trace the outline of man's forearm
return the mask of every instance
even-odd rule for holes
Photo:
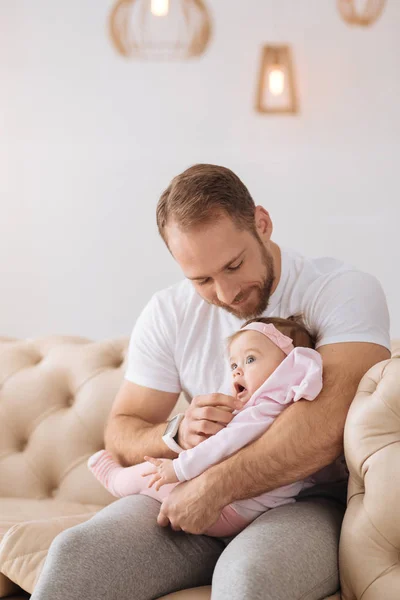
[[[329,424],[325,423],[323,412],[317,402],[300,401],[288,407],[265,433],[260,438],[225,461],[213,467],[204,473],[208,484],[221,498],[221,502],[225,505],[237,500],[250,498],[303,479],[334,461],[342,453],[342,442],[329,429]],[[321,424],[316,427],[316,420]]]
[[[162,437],[166,427],[166,423],[162,423],[155,425],[137,417],[120,415],[112,418],[107,425],[105,433],[105,441],[106,449],[112,453],[122,466],[128,466],[144,462],[144,455],[147,455],[159,458],[176,458],[177,454],[168,448],[166,444],[163,442]]]

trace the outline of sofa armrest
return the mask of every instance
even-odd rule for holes
[[[400,593],[400,566],[399,562],[400,526],[400,356],[377,364],[368,371],[361,381],[357,393],[349,411],[345,426],[344,446],[349,475],[348,504],[342,527],[339,554],[342,600],[383,600],[398,600]]]

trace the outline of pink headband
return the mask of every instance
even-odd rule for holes
[[[271,324],[267,324],[260,322],[252,322],[246,326],[241,329],[241,331],[248,330],[252,330],[257,331],[263,334],[267,337],[276,345],[287,355],[294,349],[293,342],[291,338],[281,333],[275,326]]]

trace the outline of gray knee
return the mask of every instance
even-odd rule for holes
[[[214,570],[212,582],[212,597],[218,598],[218,600],[232,600],[242,598],[250,598],[253,600],[264,599],[264,585],[260,585],[260,579],[255,575],[259,568],[256,557],[250,551],[247,555],[245,552],[239,554],[235,550],[228,545],[220,557]],[[263,569],[265,572],[265,563]]]
[[[285,600],[299,596],[305,600],[317,600],[328,596],[336,592],[339,586],[337,558],[337,547],[341,515],[336,515],[335,504],[319,500],[280,508],[260,517],[230,542],[217,562],[212,581],[212,597],[221,600],[242,600],[247,597],[256,600]]]
[[[73,527],[62,532],[54,538],[48,552],[48,559],[57,560],[61,558],[65,559],[68,555],[68,561],[80,556],[84,550],[85,540],[85,535],[79,527]]]
[[[258,600],[286,600],[294,597],[295,591],[291,585],[288,590],[285,580],[290,569],[287,561],[283,561],[279,553],[253,551],[250,547],[244,548],[239,553],[237,548],[228,545],[217,562],[212,581],[212,599],[225,600],[241,600],[245,599]],[[296,581],[293,586],[296,588]]]
[[[68,579],[80,580],[81,585],[90,574],[93,564],[93,540],[90,535],[92,532],[80,525],[66,530],[59,534],[53,541],[50,547],[46,561],[46,568],[54,575]]]
[[[90,597],[89,591],[93,584],[91,553],[87,548],[89,538],[86,531],[82,530],[82,526],[77,526],[60,533],[53,541],[49,549],[48,554],[32,595],[32,600],[70,600],[80,597]]]

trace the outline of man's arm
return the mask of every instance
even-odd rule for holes
[[[222,507],[236,500],[250,498],[302,479],[316,472],[336,459],[343,452],[343,434],[346,417],[360,380],[371,366],[390,357],[389,351],[381,345],[354,342],[332,344],[320,347],[319,351],[322,357],[324,371],[322,393],[312,402],[300,401],[290,406],[279,416],[271,427],[260,438],[231,457],[202,474],[199,479],[204,478],[205,487],[211,489]]]
[[[128,380],[124,380],[114,401],[106,428],[105,435],[106,450],[107,448],[124,467],[144,462],[144,454],[164,458],[176,458],[177,454],[168,448],[162,439],[168,417],[175,405],[180,394],[159,391],[134,384]]]

